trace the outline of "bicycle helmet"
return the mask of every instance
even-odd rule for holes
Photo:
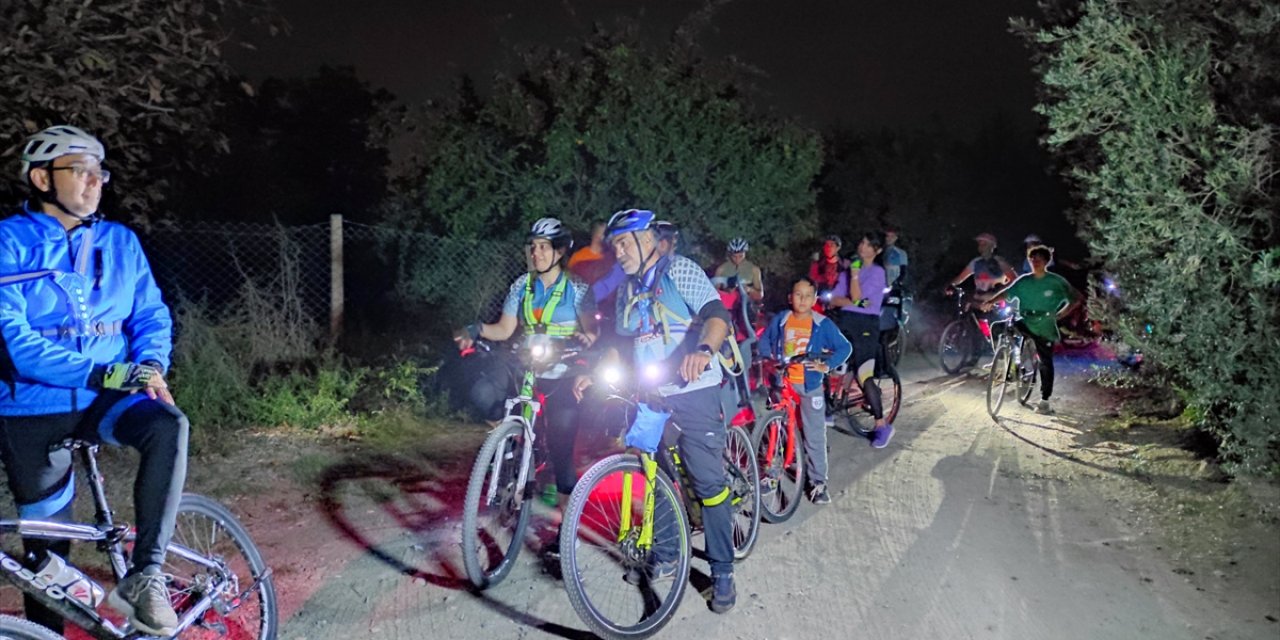
[[[664,220],[660,220],[652,223],[651,227],[655,232],[659,240],[676,240],[679,236],[679,228],[675,223]]]
[[[607,225],[606,238],[610,238],[624,233],[648,230],[655,225],[655,216],[652,211],[636,209],[627,209],[616,212],[610,219]]]
[[[975,236],[974,240],[980,242],[988,242],[994,246],[998,244],[996,238],[993,234],[984,232],[979,234]]]
[[[1024,244],[1037,244],[1042,243],[1042,239],[1036,234],[1033,233],[1026,236],[1024,240]]]
[[[549,240],[554,249],[567,251],[573,244],[571,235],[558,219],[552,218],[543,218],[536,221],[532,226],[528,236],[529,241],[540,238]]]
[[[834,243],[837,249],[842,248],[842,240],[840,236],[835,234],[827,235],[823,240],[823,242],[830,242]]]
[[[749,249],[749,244],[745,238],[739,237],[735,237],[727,244],[727,251],[730,253],[746,253]]]
[[[29,172],[33,165],[42,165],[64,155],[84,153],[95,157],[101,162],[105,159],[105,150],[100,141],[80,128],[68,125],[59,125],[44,129],[30,137],[22,148],[20,178],[26,183],[29,179]]]

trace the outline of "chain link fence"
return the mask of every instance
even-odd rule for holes
[[[251,288],[256,295],[296,306],[319,327],[376,332],[412,325],[422,332],[440,332],[478,319],[493,320],[512,281],[527,269],[520,245],[496,240],[465,240],[343,221],[337,216],[336,223],[297,226],[245,223],[186,223],[175,227],[155,228],[139,234],[159,284],[170,303],[196,303],[214,321],[236,311]]]

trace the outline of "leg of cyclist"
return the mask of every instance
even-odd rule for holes
[[[538,390],[545,395],[543,409],[546,421],[547,450],[555,478],[557,508],[562,514],[576,483],[577,477],[575,449],[578,426],[579,404],[571,392],[572,383],[571,379],[538,379]],[[543,554],[559,554],[560,530],[558,525],[555,536],[543,549]]]
[[[726,428],[716,388],[705,388],[665,397],[673,419],[681,428],[679,443],[685,466],[693,485],[693,494],[702,504],[704,535],[714,585],[711,607],[718,613],[726,612],[736,604],[736,591],[733,580],[733,563],[732,518],[731,505],[728,501],[730,494],[723,455],[726,444]]]
[[[800,397],[800,417],[810,482],[809,499],[816,504],[829,504],[830,498],[826,485],[828,465],[826,424],[825,420],[826,406],[824,390],[821,386],[812,391],[806,392],[803,383],[789,382]]]
[[[849,338],[853,348],[850,366],[857,378],[875,421],[875,429],[872,435],[871,445],[879,449],[887,446],[893,435],[893,426],[884,420],[880,391],[874,377],[876,366],[877,355],[880,351],[879,334],[879,315],[851,313],[848,321],[850,332]]]
[[[134,499],[137,527],[137,537],[130,567],[125,576],[109,596],[110,605],[127,615],[134,625],[150,633],[164,635],[172,634],[177,621],[161,571],[167,546],[174,530],[178,508],[186,476],[189,427],[186,416],[175,407],[139,394],[126,396],[110,405],[97,423],[98,436],[106,443],[134,448],[140,452],[140,463],[134,486]]]
[[[66,450],[48,451],[51,446],[74,434],[83,413],[39,416],[16,416],[0,418],[0,458],[3,462],[20,518],[72,522],[72,505],[74,494],[71,453]],[[69,541],[50,541],[33,538],[23,538],[25,567],[36,572],[49,551],[66,559],[71,546]],[[24,611],[28,619],[61,635],[64,627],[62,618],[29,596],[24,596]]]

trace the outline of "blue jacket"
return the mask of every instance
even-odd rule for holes
[[[807,349],[807,355],[818,358],[833,369],[844,363],[852,353],[851,345],[832,320],[815,310],[812,314],[814,324],[812,333]],[[784,358],[785,337],[783,327],[793,311],[787,310],[775,315],[762,335],[759,350],[763,356],[780,360]],[[821,387],[825,375],[808,369],[805,374],[805,392],[811,392]]]
[[[79,253],[88,229],[82,225],[67,233],[57,219],[28,207],[0,222],[0,280],[10,280],[0,285],[0,333],[7,362],[0,361],[0,415],[17,416],[56,414],[86,409],[98,394],[87,386],[94,365],[152,361],[166,371],[170,363],[172,321],[136,235],[123,225],[102,220],[93,224],[91,252]]]

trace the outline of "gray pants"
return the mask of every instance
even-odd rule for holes
[[[803,384],[792,383],[792,388],[801,396],[800,407],[800,419],[803,432],[810,480],[811,484],[826,483],[828,470],[827,439],[825,416],[825,394],[822,386],[808,393],[803,390]]]

